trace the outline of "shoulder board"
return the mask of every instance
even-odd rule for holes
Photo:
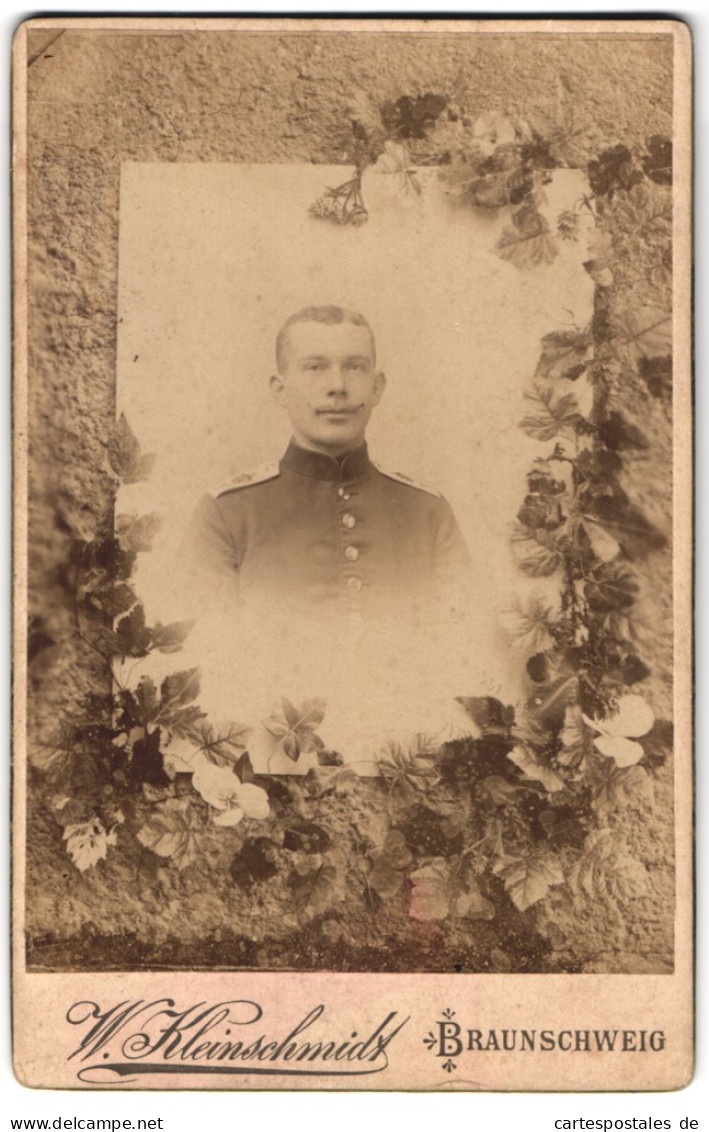
[[[432,495],[440,499],[440,492],[433,488],[415,481],[402,473],[389,471],[383,468],[378,463],[373,462],[378,471],[383,475],[388,478]]]
[[[270,462],[262,465],[248,472],[238,474],[215,490],[209,492],[215,500],[224,494],[262,483],[278,477],[279,473],[279,462]]]

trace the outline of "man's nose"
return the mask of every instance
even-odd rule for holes
[[[329,393],[340,395],[346,394],[347,390],[346,371],[344,367],[338,364],[334,364],[330,369],[327,376],[328,380],[327,388]]]

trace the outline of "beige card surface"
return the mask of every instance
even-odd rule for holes
[[[78,1089],[667,1090],[688,1084],[693,1066],[691,651],[691,40],[681,21],[58,18],[29,20],[17,32],[14,53],[15,477],[14,1059],[24,1085]]]

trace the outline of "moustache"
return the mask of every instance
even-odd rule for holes
[[[330,405],[324,406],[315,406],[314,411],[319,415],[356,415],[362,411],[364,406],[360,404],[356,406],[334,406]]]

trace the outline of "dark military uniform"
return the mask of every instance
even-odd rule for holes
[[[369,458],[366,444],[338,459],[290,444],[281,462],[236,478],[200,501],[193,524],[195,549],[202,577],[214,570],[238,590],[241,601],[251,606],[264,600],[268,607],[326,613],[344,610],[352,622],[374,618],[423,614],[435,603],[448,603],[451,589],[469,566],[469,554],[450,506],[437,492],[418,486],[401,475],[382,472]]]

